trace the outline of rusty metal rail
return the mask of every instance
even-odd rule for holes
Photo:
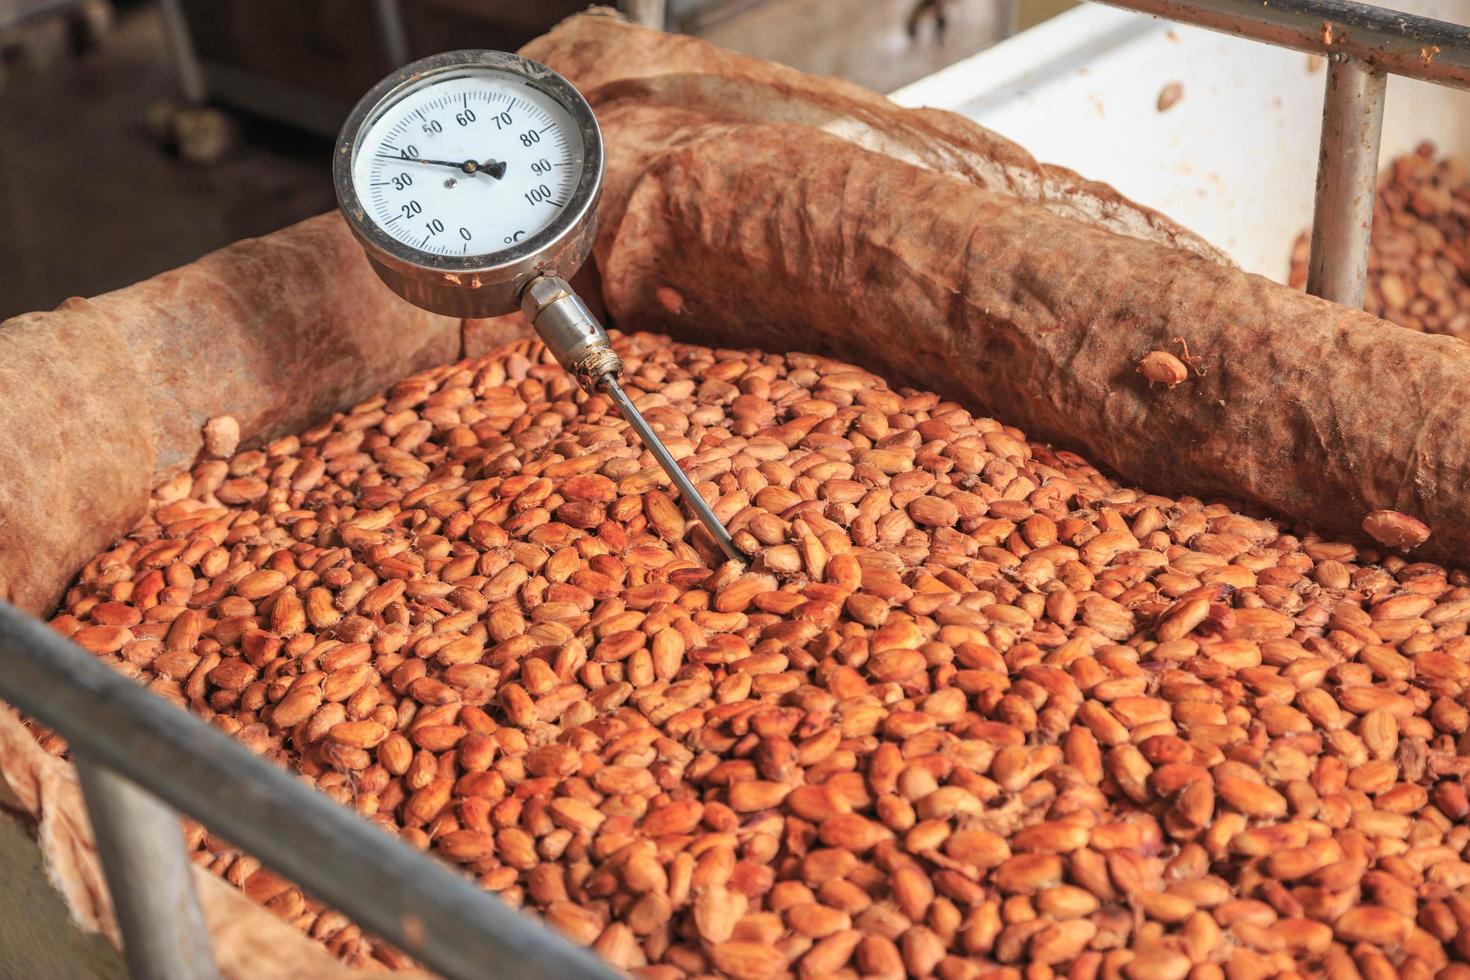
[[[1387,73],[1470,90],[1470,28],[1346,0],[1095,0],[1102,3],[1260,42],[1326,56],[1329,60],[1316,190],[1308,289],[1313,294],[1357,309],[1362,306],[1366,280]]]

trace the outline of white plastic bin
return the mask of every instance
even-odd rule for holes
[[[1038,159],[1074,169],[1174,218],[1222,248],[1244,268],[1284,282],[1293,241],[1311,222],[1326,65],[1324,59],[1121,10],[1086,4],[891,94],[901,104],[954,110],[1023,145]],[[1385,112],[1381,165],[1430,138],[1442,151],[1470,161],[1470,93],[1391,76]],[[1398,9],[1459,24],[1470,24],[1470,0],[1406,0]],[[1183,97],[1168,111],[1158,111],[1159,94],[1170,82],[1182,85]]]

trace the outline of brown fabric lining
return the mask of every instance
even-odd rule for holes
[[[49,610],[76,569],[142,516],[151,488],[190,466],[202,446],[201,426],[211,417],[228,414],[239,420],[243,443],[258,442],[301,428],[411,372],[461,355],[461,322],[420,311],[398,300],[373,274],[339,216],[331,213],[263,238],[239,242],[184,267],[92,300],[70,299],[54,311],[22,315],[0,324],[0,457],[9,463],[0,485],[0,596],[33,614]]]

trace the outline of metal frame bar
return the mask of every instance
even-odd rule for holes
[[[618,975],[589,952],[509,907],[465,877],[387,834],[292,775],[265,762],[211,726],[119,674],[39,622],[0,601],[0,697],[64,736],[78,759],[124,778],[192,817],[431,968],[450,978],[613,978]],[[141,866],[149,854],[173,854],[178,825],[157,813],[119,835],[116,824],[130,824],[126,812],[108,812],[119,788],[85,774],[84,795],[93,814],[115,907],[133,898],[163,895],[166,902],[118,915],[126,946],[138,949],[170,941],[177,889],[140,887],[123,868]]]
[[[78,756],[76,767],[119,927],[125,941],[123,953],[131,975],[162,980],[218,980],[219,975],[193,879],[193,866],[188,856],[178,815],[170,808],[122,776]]]
[[[1106,5],[1124,8],[1281,47],[1325,55],[1338,53],[1367,62],[1385,72],[1460,88],[1470,88],[1470,28],[1347,0],[1118,0],[1095,0]]]
[[[405,27],[397,0],[374,0],[375,13],[383,46],[389,62],[389,70],[394,70],[406,64],[411,60]]]
[[[184,98],[190,105],[201,106],[207,100],[207,90],[204,77],[183,10],[178,0],[158,0],[164,25],[167,42],[179,77],[179,82]]]
[[[1309,293],[1348,306],[1361,309],[1366,281],[1387,73],[1470,90],[1470,28],[1344,0],[1095,0],[1100,3],[1160,17],[1264,43],[1327,56],[1329,61],[1317,179],[1308,286]]]
[[[1354,58],[1334,56],[1329,64],[1321,138],[1307,288],[1310,293],[1353,308],[1362,308],[1367,276],[1387,75]]]

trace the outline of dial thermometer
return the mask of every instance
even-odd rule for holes
[[[378,275],[399,295],[425,310],[456,317],[489,318],[521,309],[561,365],[589,392],[606,392],[728,557],[744,562],[726,530],[621,387],[622,365],[603,328],[567,282],[591,251],[604,161],[599,127],[588,103],[566,79],[539,63],[505,52],[469,50],[440,54],[409,64],[374,86],[355,107],[341,131],[334,160],[334,179],[340,208]]]

